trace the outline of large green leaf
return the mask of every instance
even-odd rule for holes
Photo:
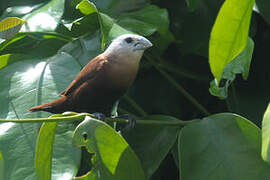
[[[24,26],[24,30],[31,31],[54,31],[58,25],[60,21],[64,11],[64,6],[65,0],[51,0],[51,1],[23,17],[27,22],[25,23],[28,25]]]
[[[60,48],[65,44],[72,40],[70,37],[67,37],[60,34],[55,33],[39,32],[28,32],[26,33],[20,33],[18,34],[13,38],[5,41],[0,44],[0,54],[19,54],[28,55],[31,57],[35,57],[39,58],[51,56],[55,54],[58,50]]]
[[[154,125],[144,125],[136,124],[135,128],[123,134],[125,138],[132,148],[136,153],[142,162],[142,166],[145,171],[145,173],[148,180],[158,168],[163,160],[169,152],[176,140],[180,128],[173,126],[167,126],[152,124]],[[169,116],[161,115],[153,115],[143,118],[149,120],[154,120],[162,122],[163,121],[174,121],[178,119]]]
[[[39,124],[21,124],[5,123],[1,123],[0,126],[1,131],[0,136],[0,150],[2,153],[3,162],[4,166],[2,168],[4,174],[0,176],[4,176],[3,180],[10,179],[14,180],[29,179],[36,179],[35,171],[34,166],[35,142],[37,137]]]
[[[145,178],[144,173],[139,160],[136,155],[125,140],[113,129],[108,125],[101,121],[98,121],[90,117],[86,117],[86,118],[76,129],[74,133],[73,140],[73,145],[80,147],[86,147],[89,153],[94,153],[94,156],[92,160],[93,164],[93,168],[90,172],[83,176],[76,178],[79,179],[84,179],[93,180],[97,179],[108,180],[124,180],[128,179],[135,180],[144,180]]]
[[[113,16],[117,19],[117,23],[121,26],[133,32],[146,36],[148,36],[152,34],[157,31],[161,33],[166,33],[168,30],[169,26],[168,13],[166,9],[161,9],[158,7],[154,5],[149,5],[142,9],[128,13],[124,13],[118,14],[115,16]]]
[[[262,157],[266,162],[270,163],[270,104],[269,104],[266,111],[265,112],[263,119],[262,126],[262,149],[261,153]]]
[[[249,26],[253,7],[255,0],[242,1],[234,0],[226,0],[220,10],[212,30],[210,39],[209,48],[209,61],[212,73],[217,80],[217,85],[219,82],[226,66],[237,56],[242,52],[247,45],[248,41]]]
[[[217,180],[215,179],[224,180],[239,180],[270,179],[270,166],[262,160],[260,155],[261,137],[260,129],[243,117],[234,114],[226,113],[209,116],[201,120],[200,122],[191,124],[183,128],[180,134],[179,141],[179,145],[178,149],[180,158],[180,173],[181,179],[188,180]]]
[[[13,63],[6,66],[0,70],[0,77],[6,81],[0,81],[0,85],[1,89],[0,94],[1,95],[0,99],[2,103],[0,105],[0,117],[5,118],[23,118],[37,116],[48,116],[48,113],[37,113],[29,114],[26,110],[32,106],[50,101],[59,97],[58,93],[64,90],[80,70],[81,67],[77,61],[71,56],[64,52],[60,52],[54,56],[49,58],[39,59],[38,58],[32,59],[26,58],[17,60]],[[6,179],[25,179],[28,177],[35,180],[34,160],[35,144],[39,128],[39,124],[15,124],[5,123],[0,125],[3,132],[0,136],[0,151],[2,152],[5,166],[5,175]],[[71,146],[71,134],[75,127],[67,125],[62,125],[59,131],[59,135],[56,135],[55,140],[53,158],[53,162],[52,177],[56,179],[65,175],[69,178],[75,175],[78,167],[78,158],[80,153],[77,149],[73,150]],[[26,170],[21,173],[21,168],[26,168]],[[68,153],[66,153],[66,149],[70,149]]]

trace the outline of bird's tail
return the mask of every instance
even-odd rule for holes
[[[45,111],[53,113],[62,113],[66,111],[67,111],[68,107],[68,100],[66,96],[62,96],[62,97],[54,101],[50,102],[49,103],[36,106],[32,107],[29,109],[27,110],[31,112]]]

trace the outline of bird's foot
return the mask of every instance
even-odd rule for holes
[[[124,115],[120,115],[114,118],[121,118],[126,119],[128,120],[128,124],[127,122],[126,126],[123,127],[122,131],[128,131],[134,128],[136,124],[136,118],[133,116],[129,114],[122,114]]]
[[[103,113],[97,112],[93,112],[95,113],[92,113],[97,119],[102,121],[105,122],[106,122],[106,117]]]

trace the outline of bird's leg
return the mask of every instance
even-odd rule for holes
[[[128,122],[124,128],[123,127],[122,131],[127,131],[134,128],[136,124],[136,118],[133,116],[129,114],[122,114],[124,115],[120,115],[114,118],[120,118],[127,119],[128,121]]]
[[[104,122],[106,122],[106,118],[105,114],[99,112],[96,112],[92,113],[96,118]]]

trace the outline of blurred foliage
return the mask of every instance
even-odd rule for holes
[[[0,2],[0,22],[8,17],[20,18],[24,24],[17,23],[0,28],[1,38],[5,37],[9,28],[12,33],[7,40],[0,39],[0,118],[9,119],[38,118],[69,118],[66,114],[48,117],[48,113],[28,113],[27,109],[35,105],[48,102],[57,98],[75,77],[82,67],[107,47],[111,40],[123,33],[137,33],[150,39],[154,46],[145,52],[136,80],[125,96],[121,98],[118,110],[120,114],[128,113],[138,117],[139,121],[135,128],[130,131],[119,134],[103,122],[87,119],[79,124],[64,122],[38,124],[0,123],[0,179],[57,179],[62,178],[71,179],[78,175],[83,179],[128,179],[133,172],[135,179],[151,179],[160,180],[175,179],[186,180],[269,179],[269,108],[264,112],[270,100],[270,73],[267,59],[270,40],[270,8],[268,0],[257,0],[253,8],[254,0],[247,1],[229,0],[224,1],[202,0],[155,1],[143,0],[67,0],[28,0],[20,1],[10,0]],[[75,146],[86,147],[82,150],[72,146],[72,141]],[[18,27],[23,29],[18,34]],[[81,177],[90,170],[92,172]]]

